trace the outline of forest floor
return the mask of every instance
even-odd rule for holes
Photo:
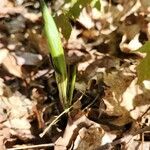
[[[66,56],[66,60],[69,65],[78,64],[77,77],[74,94],[73,103],[73,109],[71,113],[71,120],[68,120],[63,116],[45,132],[44,131],[61,112],[59,108],[59,95],[52,65],[50,61],[47,44],[43,30],[43,22],[39,2],[35,0],[2,0],[0,3],[0,128],[0,150],[21,150],[25,149],[32,150],[49,150],[53,149],[58,150],[68,149],[79,150],[106,150],[110,149],[119,150],[150,150],[150,81],[146,80],[138,84],[142,77],[138,75],[138,67],[144,56],[143,54],[135,51],[145,44],[145,42],[150,40],[150,2],[145,0],[125,0],[111,1],[103,0],[101,12],[89,7],[83,9],[78,19],[72,22],[72,30],[68,41],[62,35],[62,40]],[[58,6],[62,0],[58,0],[52,3],[52,10],[56,11]],[[61,18],[57,21],[61,22]]]

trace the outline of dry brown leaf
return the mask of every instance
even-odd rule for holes
[[[44,36],[40,35],[37,35],[39,34],[32,32],[34,31],[28,30],[27,32],[29,35],[28,40],[29,38],[30,43],[34,48],[35,49],[36,49],[38,53],[44,55],[48,55],[49,51],[48,50],[47,42]]]
[[[135,76],[130,75],[125,76],[122,72],[118,73],[117,71],[104,76],[104,82],[110,87],[106,89],[105,94],[104,101],[106,105],[106,110],[109,115],[114,115],[121,116],[113,122],[113,123],[120,126],[121,125],[123,125],[129,123],[132,119],[126,107],[128,107],[129,104],[125,105],[125,106],[120,104],[123,102],[126,102],[123,100],[123,96],[122,96],[131,83],[134,77]],[[125,98],[128,99],[128,97]],[[131,104],[133,102],[132,100]]]
[[[36,66],[41,62],[42,58],[42,56],[38,54],[35,54],[27,52],[17,52],[16,55],[17,64],[21,66],[24,65],[31,65]]]
[[[19,16],[14,19],[12,18],[9,22],[5,22],[5,24],[7,28],[9,33],[14,34],[12,33],[23,32],[25,28],[25,18],[24,17],[20,15],[21,16]]]
[[[0,9],[0,18],[3,17],[8,14],[22,13],[25,11],[24,7],[20,6],[16,7],[4,7]]]
[[[150,12],[150,1],[146,0],[140,0],[143,11],[148,12]]]
[[[2,64],[6,69],[9,73],[20,78],[24,78],[25,77],[25,73],[24,75],[22,71],[22,66],[18,65],[17,62],[16,58],[10,53],[11,54],[7,55],[8,56],[4,59]]]
[[[125,39],[126,41],[126,37],[124,35],[124,38],[120,44],[120,47],[122,51],[126,53],[127,52],[133,51],[139,49],[142,45],[141,41],[140,43],[139,40],[139,35],[141,34],[137,33],[139,34],[136,34],[134,38],[127,44],[126,42],[125,44],[123,40]]]
[[[140,150],[141,149],[145,150],[149,150],[150,146],[150,142],[143,141],[143,143],[140,139],[139,141],[139,135],[136,136],[131,138],[130,138],[129,142],[125,144],[128,144],[125,146],[126,150],[134,150],[138,148]]]
[[[91,17],[90,15],[85,8],[84,8],[80,14],[78,21],[87,29],[92,29],[90,28],[94,27],[94,22]]]
[[[0,133],[4,138],[7,142],[7,139],[11,141],[10,136],[17,136],[19,139],[24,140],[30,139],[33,138],[33,137],[30,130],[31,126],[29,121],[28,118],[29,116],[33,115],[33,111],[32,109],[34,104],[28,99],[25,96],[18,92],[12,93],[12,92],[9,87],[4,84],[3,80],[0,80],[0,89],[2,92],[1,91],[0,102],[0,126],[1,128]],[[8,91],[9,88],[9,93]]]
[[[26,12],[21,14],[27,19],[33,22],[34,22],[38,21],[41,16],[41,13],[36,13]]]
[[[94,133],[98,133],[98,138],[101,139],[101,138],[103,135],[103,131],[101,127],[97,124],[90,120],[84,115],[81,116],[76,120],[73,121],[72,119],[71,123],[69,120],[65,130],[63,137],[60,137],[55,143],[56,147],[55,145],[55,150],[61,150],[65,149],[69,146],[70,147],[71,145],[77,137],[78,133],[79,130],[83,128],[87,128],[87,131],[88,129],[90,135],[89,137],[88,134],[88,132],[86,133],[88,137],[87,136],[87,139],[91,137],[90,136],[92,137],[91,135],[93,134],[92,131],[94,131]],[[86,143],[88,144],[92,143],[91,142],[92,141],[87,141],[90,143]],[[94,127],[92,128],[93,124],[95,127],[94,129]],[[90,133],[90,128],[88,127],[91,127],[91,131]],[[92,139],[94,140],[97,136]],[[100,140],[99,142],[100,145]],[[84,135],[83,136],[84,138]]]
[[[126,89],[122,95],[122,100],[120,104],[125,108],[127,108],[125,109],[129,111],[132,110],[134,107],[134,100],[135,96],[142,93],[142,92],[139,88],[139,86],[135,83],[137,83],[137,79],[138,78],[134,79],[131,83]]]
[[[81,139],[80,138],[80,142],[77,148],[77,150],[83,150],[87,149],[89,150],[93,150],[97,148],[101,145],[101,141],[104,134],[104,132],[101,127],[97,125],[97,128],[96,126],[92,126],[88,129],[84,128],[84,131],[83,130],[84,134],[82,133],[82,135],[81,135],[81,130],[79,131],[79,135]]]
[[[102,145],[109,143],[111,143],[117,136],[117,135],[110,132],[106,132],[105,130],[104,136],[102,138]]]
[[[0,52],[0,65],[7,56],[9,52],[7,49],[1,49]]]

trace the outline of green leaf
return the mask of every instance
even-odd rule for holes
[[[141,83],[145,80],[150,80],[150,54],[147,58],[147,55],[141,62],[138,66],[137,69],[138,79],[138,83]]]
[[[68,13],[73,19],[75,19],[79,17],[80,13],[84,7],[85,7],[93,1],[91,0],[77,0],[77,2],[72,6],[74,7],[71,7]]]
[[[144,53],[150,53],[150,41],[147,41],[142,47],[135,51],[138,51]]]
[[[83,8],[87,6],[87,5],[91,5],[89,6],[94,7],[98,9],[99,11],[101,8],[100,0],[85,0],[87,1],[83,0],[65,0],[64,5],[68,3],[69,5],[70,3],[70,8],[68,8],[69,10],[62,9],[63,11],[63,13],[58,16],[56,14],[55,18],[54,18],[58,28],[61,29],[61,32],[65,38],[65,39],[69,39],[69,38],[71,34],[72,28],[71,24],[69,20],[70,18],[74,19],[74,20],[78,18]]]
[[[68,75],[69,73],[68,78],[68,99],[70,106],[72,104],[73,92],[74,92],[76,77],[76,70],[77,66],[75,63],[74,65],[70,65],[68,68]]]
[[[46,34],[49,50],[53,63],[54,68],[55,70],[55,74],[56,80],[58,87],[60,100],[64,109],[65,109],[68,107],[67,96],[67,72],[65,59],[64,52],[60,37],[59,33],[53,18],[49,12],[49,11],[44,1],[45,0],[40,0],[42,9],[42,14],[44,22],[45,36]]]
[[[62,14],[58,16],[54,16],[56,17],[54,18],[58,28],[61,29],[61,32],[65,38],[65,39],[69,39],[70,35],[71,35],[72,27],[67,16],[63,14]]]
[[[146,53],[146,57],[142,59],[140,63],[137,67],[136,69],[137,71],[138,78],[138,82],[139,84],[143,82],[145,80],[150,80],[150,42],[146,42],[141,48],[136,51],[138,51],[144,53]]]
[[[100,11],[101,9],[101,5],[100,0],[92,0],[91,4],[91,8],[92,7],[98,8],[96,9]]]

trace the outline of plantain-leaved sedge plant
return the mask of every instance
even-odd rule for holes
[[[75,70],[73,71],[73,75],[71,75],[71,79],[67,79],[69,78],[67,72],[67,67],[66,65],[64,51],[60,37],[59,32],[57,28],[53,18],[48,9],[44,1],[45,0],[40,0],[41,4],[43,20],[44,20],[44,26],[45,34],[47,39],[49,50],[54,68],[55,72],[55,76],[59,92],[59,96],[62,106],[64,110],[70,107],[71,106],[72,98],[74,87],[76,75]],[[68,83],[69,82],[71,83]]]

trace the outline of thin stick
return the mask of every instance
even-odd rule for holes
[[[48,131],[58,120],[58,119],[66,113],[68,113],[72,107],[69,108],[64,111],[52,121],[49,125],[39,136],[42,138]]]
[[[54,147],[55,144],[51,143],[49,144],[42,144],[36,145],[26,146],[22,146],[14,148],[9,148],[6,150],[22,150],[34,148],[32,149],[36,148],[40,148],[49,147]]]
[[[58,119],[64,115],[64,114],[69,112],[71,108],[73,108],[76,104],[77,102],[81,100],[82,96],[74,103],[74,104],[64,111],[59,115],[51,122],[47,128],[45,128],[45,129],[39,136],[42,138],[54,124],[57,123]]]

